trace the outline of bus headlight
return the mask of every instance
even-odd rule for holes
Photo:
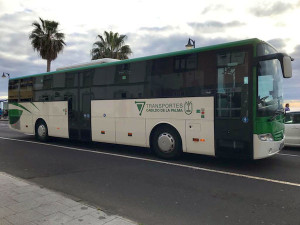
[[[258,135],[258,138],[262,141],[274,141],[273,137],[271,133],[266,133],[268,134],[262,134]]]

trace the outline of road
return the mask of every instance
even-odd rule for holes
[[[172,161],[164,161],[153,156],[148,149],[126,146],[97,143],[71,142],[65,139],[53,138],[47,143],[36,142],[33,135],[25,135],[8,129],[7,122],[0,121],[0,170],[53,190],[66,194],[74,198],[95,206],[107,212],[123,216],[144,225],[161,224],[167,225],[222,224],[300,224],[300,149],[295,148],[285,149],[279,154],[267,159],[251,161],[216,158],[191,154],[184,154],[180,160]]]

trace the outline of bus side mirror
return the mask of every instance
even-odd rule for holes
[[[292,67],[291,63],[292,59],[290,56],[283,56],[282,63],[282,65],[281,63],[284,78],[291,78],[292,76]]]

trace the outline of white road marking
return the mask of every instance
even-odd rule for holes
[[[278,153],[278,155],[281,155],[295,157],[300,157],[300,155],[286,154],[282,153]]]
[[[246,178],[255,180],[259,180],[274,183],[300,187],[300,183],[296,183],[278,180],[261,177],[253,176],[249,175],[230,172],[219,170],[205,168],[187,165],[176,163],[171,162],[167,162],[159,160],[149,159],[131,156],[124,155],[113,153],[102,152],[77,148],[52,144],[50,144],[39,142],[30,141],[17,139],[12,138],[0,137],[0,139],[7,140],[23,142],[37,144],[56,147],[74,150],[77,151],[87,152],[92,153],[106,155],[119,157],[138,160],[152,162],[157,163],[174,166],[191,169],[202,171],[215,173],[220,174],[233,176]]]

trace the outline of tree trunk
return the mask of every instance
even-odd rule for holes
[[[51,60],[47,59],[47,72],[50,72],[51,62]]]

